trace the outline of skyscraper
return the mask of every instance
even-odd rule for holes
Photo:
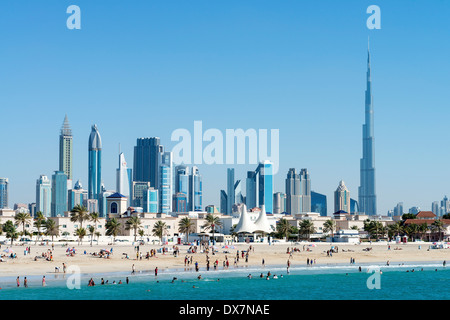
[[[172,152],[167,151],[163,153],[162,146],[160,146],[161,148],[160,147],[161,152],[158,153],[158,156],[159,166],[163,165],[168,167],[168,173],[167,171],[168,177],[168,192],[169,196],[168,207],[168,212],[172,212],[172,203],[173,203],[171,198],[173,193],[173,186],[174,182],[173,175],[173,169]],[[161,186],[159,183],[163,180],[159,179],[159,181],[157,189],[161,189]],[[161,190],[159,191],[162,192]]]
[[[286,188],[287,206],[286,211],[293,215],[303,212],[311,212],[311,183],[309,174],[307,169],[302,169],[298,175],[294,168],[290,168],[287,175],[286,182]]]
[[[46,175],[41,175],[39,179],[37,179],[36,184],[36,210],[41,213],[46,217],[51,217],[51,203],[52,187],[51,182]]]
[[[88,165],[89,171],[88,194],[89,199],[99,199],[101,192],[101,155],[102,147],[101,138],[96,125],[94,123],[89,139],[88,148],[89,154]]]
[[[345,184],[343,180],[341,180],[337,189],[335,192],[335,209],[334,207],[335,212],[342,211],[340,210],[350,213],[350,193]]]
[[[160,181],[159,188],[160,200],[159,209],[161,213],[163,213],[167,214],[170,212],[172,203],[172,196],[170,192],[171,179],[169,178],[171,177],[170,172],[170,168],[168,165],[164,164],[160,166],[160,175],[159,173]]]
[[[321,194],[313,191],[311,191],[311,212],[315,212],[320,213],[320,216],[327,216],[327,200],[326,195]]]
[[[286,194],[281,192],[276,192],[275,194],[274,192],[273,209],[273,213],[276,214],[282,213],[285,212],[286,208]]]
[[[257,206],[257,192],[256,175],[257,175],[255,171],[248,171],[247,173],[246,186],[246,198],[245,200],[247,208],[251,209]]]
[[[68,210],[74,209],[73,208],[77,205],[84,205],[84,201],[88,200],[88,192],[82,188],[81,182],[78,180],[75,184],[73,188],[73,189],[68,190]]]
[[[51,208],[51,216],[53,217],[60,216],[64,216],[64,212],[68,210],[67,203],[68,190],[67,189],[67,177],[63,171],[56,171],[52,176],[52,185]]]
[[[404,213],[403,202],[400,202],[394,207],[393,212],[394,216],[402,216]]]
[[[227,210],[226,214],[231,215],[232,213],[232,207],[235,202],[235,194],[234,189],[235,185],[234,172],[235,172],[234,168],[228,168],[227,171]]]
[[[129,205],[131,202],[131,196],[130,198],[132,185],[131,182],[131,171],[132,170],[127,167],[127,162],[125,161],[125,157],[123,152],[119,152],[119,165],[116,174],[116,191],[121,194],[125,196],[129,199]]]
[[[227,194],[225,190],[221,190],[220,193],[220,213],[225,214],[227,214],[228,210],[227,211],[228,199]]]
[[[8,188],[9,182],[8,178],[0,178],[0,209],[7,208],[8,208]]]
[[[370,61],[370,53],[368,49],[366,87],[365,96],[365,123],[363,126],[362,134],[363,142],[362,158],[360,161],[360,186],[358,190],[358,198],[359,210],[368,215],[377,215],[375,184],[375,165],[374,130],[374,115],[372,91],[372,87]]]
[[[62,171],[67,177],[69,183],[68,188],[70,189],[72,188],[71,181],[72,183],[73,174],[72,170],[73,166],[73,139],[71,127],[70,127],[67,115],[66,115],[62,126],[60,134],[59,153],[59,171]]]
[[[273,213],[273,165],[270,161],[266,160],[259,164],[257,171],[258,171],[258,204],[260,208],[263,204],[267,213]]]
[[[193,165],[189,179],[189,193],[188,208],[193,211],[202,211],[202,176],[200,175],[198,167],[194,166]]]
[[[163,152],[163,147],[160,143],[160,137],[153,137],[151,138],[138,138],[136,146],[134,148],[133,178],[133,181],[150,182],[151,187],[158,188],[159,178],[159,172],[160,170],[159,165],[161,164],[160,159],[161,155]]]
[[[158,211],[159,201],[158,190],[153,188],[150,188],[145,191],[144,192],[143,203],[144,201],[143,211],[145,212],[154,213],[158,213],[159,209]]]

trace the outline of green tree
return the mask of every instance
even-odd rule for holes
[[[41,211],[37,211],[39,212],[36,212],[36,216],[34,220],[35,220],[34,225],[37,229],[38,230],[37,237],[36,241],[40,239],[39,238],[41,235],[41,229],[45,222],[45,217]]]
[[[93,239],[95,232],[95,227],[93,226],[88,226],[88,229],[90,237],[91,237],[90,246],[92,246]]]
[[[306,220],[302,220],[299,224],[299,233],[305,236],[308,241],[310,240],[311,233],[312,234],[316,232],[316,230],[312,221],[308,219],[304,219]]]
[[[442,235],[441,233],[444,227],[444,225],[442,221],[440,220],[435,220],[431,225],[431,230],[434,232],[438,232],[439,236],[439,240],[440,242],[442,238],[441,235]]]
[[[206,230],[212,230],[213,236],[213,240],[215,240],[215,236],[214,235],[216,227],[220,227],[219,228],[222,226],[222,222],[221,222],[219,217],[212,214],[208,214],[205,218],[205,223],[202,227]]]
[[[87,233],[85,228],[80,227],[76,229],[74,234],[76,237],[77,235],[79,239],[79,243],[80,245],[80,241],[82,245],[82,241],[84,237],[84,235],[85,237]]]
[[[71,216],[70,220],[73,222],[79,222],[80,224],[80,228],[84,227],[83,226],[83,222],[89,219],[89,213],[86,207],[80,205],[76,205],[71,211]]]
[[[13,222],[11,221],[13,220],[7,220],[3,226],[2,229],[6,234],[6,238],[9,239],[11,239],[11,245],[13,245],[13,241],[18,238],[19,235]]]
[[[97,225],[99,221],[100,223],[100,216],[98,212],[93,212],[89,214],[89,220],[94,223],[95,227],[95,230],[97,230]]]
[[[334,235],[334,232],[336,228],[336,222],[334,220],[330,219],[326,221],[325,222],[323,225],[323,232],[327,233],[330,232],[331,232],[331,237],[335,236]]]
[[[402,220],[404,221],[408,219],[415,219],[416,217],[416,215],[411,213],[406,213],[402,215]]]
[[[57,225],[55,221],[51,219],[46,219],[44,223],[45,230],[46,228],[45,234],[52,237],[52,241],[53,243],[54,236],[59,236],[59,225]]]
[[[16,214],[14,218],[16,222],[18,225],[22,225],[23,228],[22,235],[26,235],[25,228],[26,224],[31,222],[32,219],[29,213],[20,213],[20,212]]]
[[[178,231],[181,233],[185,233],[186,235],[186,242],[189,242],[189,234],[195,231],[194,230],[195,225],[192,220],[191,218],[185,217],[180,220],[178,226]]]
[[[134,233],[134,242],[136,242],[137,234],[138,229],[141,227],[141,220],[136,216],[132,216],[127,220],[125,224],[126,230],[130,230],[133,229]]]
[[[419,225],[419,227],[420,239],[423,240],[423,236],[427,233],[428,229],[429,229],[427,223],[423,223]]]
[[[160,220],[158,221],[157,221],[153,227],[152,231],[153,235],[158,237],[159,238],[161,243],[162,243],[162,238],[167,232],[168,227],[165,222],[164,222]]]
[[[286,218],[281,218],[276,225],[277,234],[281,237],[283,237],[287,242],[289,238],[289,237],[293,230],[293,227]]]
[[[113,241],[115,244],[115,239],[117,235],[118,235],[120,231],[121,225],[116,218],[111,218],[106,224],[106,235],[109,236],[113,236]]]
[[[365,221],[364,222],[364,230],[368,232],[369,234],[369,241],[373,235],[374,237],[375,235],[376,240],[378,240],[380,236],[385,234],[385,229],[380,221],[372,221],[368,219]]]

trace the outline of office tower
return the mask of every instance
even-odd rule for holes
[[[440,216],[441,213],[439,201],[433,201],[431,206],[431,210],[436,216]]]
[[[421,211],[420,207],[414,206],[410,208],[409,211],[410,214],[417,214]]]
[[[164,164],[160,166],[160,182],[159,186],[160,198],[159,208],[161,213],[163,213],[168,214],[170,211],[172,199],[172,195],[170,194],[171,176],[170,171],[170,167]]]
[[[441,209],[441,213],[440,216],[444,215],[450,212],[450,202],[446,195],[441,202],[441,206],[440,204]]]
[[[28,206],[28,208],[29,212],[32,217],[36,217],[36,203],[30,203]]]
[[[234,187],[235,183],[234,174],[234,168],[228,168],[227,171],[227,210],[226,214],[231,215],[232,213],[232,207],[235,202],[235,198]]]
[[[226,190],[221,190],[220,193],[220,213],[225,214],[227,214],[228,210],[227,207],[228,203],[228,199],[227,194],[225,191]]]
[[[162,147],[161,145],[160,149],[162,151],[158,153],[158,160],[159,166],[163,165],[168,167],[167,174],[168,187],[169,201],[167,202],[168,206],[168,212],[172,212],[172,194],[174,193],[173,188],[174,181],[173,172],[174,171],[172,157],[173,159],[172,152],[163,152]],[[161,187],[160,182],[163,181],[159,178],[158,177],[159,181],[156,189],[161,189]]]
[[[287,175],[286,180],[286,188],[287,206],[286,211],[290,214],[294,215],[303,212],[311,212],[311,183],[309,174],[307,169],[302,169],[298,175],[294,168],[290,168]]]
[[[242,194],[241,180],[236,180],[234,186],[234,199],[235,204],[244,203],[244,198]]]
[[[188,199],[185,193],[177,192],[179,193],[174,194],[173,197],[173,211],[176,212],[187,212],[188,210]]]
[[[89,171],[88,194],[89,199],[98,199],[100,195],[101,191],[101,182],[102,184],[101,175],[101,159],[102,147],[101,138],[96,125],[94,124],[92,127],[91,133],[89,139],[88,149],[89,153],[89,161],[88,165]]]
[[[186,197],[189,193],[189,168],[184,165],[180,165],[175,167],[175,185],[174,187],[175,193],[182,193],[186,194]]]
[[[9,182],[8,178],[0,178],[0,209],[7,208],[8,208],[8,188]]]
[[[188,205],[188,209],[192,211],[202,211],[202,176],[200,175],[198,167],[194,166],[193,165],[189,179],[189,192]]]
[[[50,179],[45,175],[40,175],[40,178],[36,182],[36,210],[42,213],[46,217],[51,217],[51,207],[52,185]]]
[[[273,165],[270,161],[266,160],[260,163],[257,170],[258,174],[258,204],[260,208],[263,204],[265,207],[266,213],[273,213]]]
[[[133,184],[132,191],[132,206],[137,207],[144,207],[143,201],[144,197],[144,192],[150,188],[151,187],[150,182],[133,181],[132,186]]]
[[[158,213],[159,209],[159,194],[158,189],[150,188],[148,188],[148,189],[144,191],[143,204],[143,212],[154,213]]]
[[[56,171],[52,176],[52,185],[51,208],[51,216],[53,217],[60,216],[64,216],[64,212],[68,211],[67,204],[67,197],[68,193],[67,188],[67,177],[63,171]]]
[[[100,217],[107,217],[108,209],[107,202],[107,198],[112,195],[116,193],[118,193],[114,190],[106,190],[105,186],[102,183],[100,198],[99,196],[98,207]]]
[[[153,137],[151,138],[138,138],[136,146],[134,148],[133,178],[134,181],[150,182],[151,187],[158,188],[159,178],[159,173],[160,158],[163,152],[163,147],[160,143],[160,137]]]
[[[282,213],[286,211],[286,194],[281,192],[276,192],[275,194],[274,192],[273,209],[273,213],[276,214]]]
[[[81,182],[78,180],[75,184],[73,188],[73,189],[68,190],[68,211],[72,210],[75,206],[80,205],[84,205],[85,202],[88,198],[88,194],[87,190],[83,189]]]
[[[346,186],[345,185],[343,180],[341,180],[337,189],[335,192],[335,209],[334,207],[335,212],[342,211],[346,211],[344,212],[350,213],[350,193]]]
[[[132,170],[127,167],[127,163],[123,152],[119,152],[119,164],[118,168],[116,172],[116,191],[121,194],[127,197],[129,202],[131,202],[130,196],[131,192],[132,185],[131,180],[131,171]]]
[[[320,213],[320,216],[327,216],[327,199],[326,195],[311,191],[311,212],[315,212]]]
[[[67,115],[65,115],[64,121],[61,130],[60,134],[59,153],[59,170],[66,174],[68,181],[68,189],[72,189],[72,184],[73,172],[72,174],[73,166],[73,139],[71,127],[70,127]]]
[[[257,173],[254,171],[248,171],[247,173],[246,186],[246,197],[245,201],[247,208],[251,209],[257,206],[257,188],[256,179]]]
[[[371,73],[370,64],[370,54],[368,50],[367,67],[367,73],[365,97],[365,123],[363,126],[362,135],[363,139],[362,158],[360,161],[360,186],[358,190],[358,198],[359,210],[368,215],[377,215],[375,184],[375,158],[374,135],[374,115],[372,91]]]
[[[394,212],[394,216],[402,216],[404,212],[403,206],[403,202],[399,202],[393,210]]]
[[[358,203],[357,201],[351,198],[350,201],[350,213],[355,213],[359,212],[359,208]]]

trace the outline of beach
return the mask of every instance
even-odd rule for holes
[[[138,272],[157,270],[193,268],[196,261],[201,270],[205,270],[208,255],[211,271],[216,260],[218,270],[225,269],[223,264],[228,258],[229,268],[247,266],[262,266],[263,260],[265,265],[287,266],[288,260],[291,268],[307,265],[307,261],[312,261],[316,264],[324,265],[347,264],[354,258],[354,265],[371,263],[378,264],[407,262],[433,262],[440,263],[450,258],[450,249],[429,249],[432,243],[409,243],[405,244],[372,242],[357,244],[335,243],[277,243],[270,245],[266,243],[234,243],[231,247],[223,248],[223,244],[216,244],[214,255],[210,249],[208,253],[204,252],[188,253],[191,245],[177,245],[179,252],[176,256],[172,253],[173,245],[165,245],[122,243],[112,245],[92,244],[85,241],[81,244],[74,242],[65,243],[55,242],[53,249],[51,243],[44,245],[32,243],[10,246],[4,244],[0,248],[2,255],[10,255],[4,251],[11,248],[16,255],[16,258],[3,257],[4,262],[0,262],[0,271],[3,276],[20,276],[45,275],[63,272],[63,264],[67,267],[74,266],[78,267],[81,273],[90,274],[117,272],[131,272],[133,268]],[[103,249],[109,251],[113,248],[109,258],[99,257],[98,253]],[[147,252],[156,251],[155,255],[146,259]],[[68,249],[75,248],[75,255],[69,255]],[[242,251],[248,252],[248,262],[242,255]],[[192,261],[191,265],[185,265],[185,257]],[[157,251],[164,247],[169,251],[164,253]],[[239,249],[239,261],[235,262],[236,254]],[[24,254],[26,247],[30,247],[30,253]],[[136,256],[136,245],[139,245],[139,252]]]

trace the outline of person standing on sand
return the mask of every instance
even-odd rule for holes
[[[131,274],[134,275],[135,273],[135,266],[134,263],[132,266],[132,270]]]

